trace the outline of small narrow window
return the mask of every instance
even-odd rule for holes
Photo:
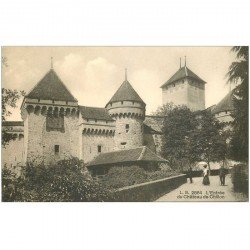
[[[126,124],[125,129],[126,129],[126,133],[128,133],[129,129],[129,124]]]
[[[98,145],[98,153],[101,153],[102,148],[101,145]]]
[[[135,103],[136,102],[132,102],[133,106]]]
[[[97,123],[97,119],[95,119],[95,123]]]
[[[121,101],[122,106],[123,105],[123,101]]]
[[[59,155],[59,145],[55,145],[54,149],[55,151],[55,155]]]
[[[66,105],[68,105],[68,101],[66,101]]]
[[[121,142],[121,145],[126,145],[128,143],[125,142]]]
[[[38,102],[40,102],[40,98],[39,97]]]
[[[54,99],[53,101],[52,99],[52,103],[55,103]]]

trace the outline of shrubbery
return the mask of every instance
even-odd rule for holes
[[[173,171],[170,169],[159,169],[155,171],[148,171],[145,169],[141,167],[135,165],[133,166],[129,166],[123,167],[119,166],[115,166],[110,169],[107,175],[104,176],[100,181],[104,186],[111,189],[115,189],[123,187],[147,182],[160,179],[166,178],[175,175],[179,174],[178,173]]]
[[[3,169],[2,180],[2,201],[37,201],[50,202],[56,201],[60,202],[69,201],[73,202],[88,201],[113,201],[113,196],[111,192],[97,182],[93,180],[83,171],[82,162],[76,159],[70,159],[61,161],[52,166],[46,167],[42,165],[36,166],[29,164],[22,169],[20,177],[14,174],[6,168]]]
[[[231,175],[233,186],[235,192],[239,192],[243,193],[248,196],[248,169],[247,165],[242,164],[238,164],[233,167],[231,171]]]

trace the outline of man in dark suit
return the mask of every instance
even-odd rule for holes
[[[191,165],[188,170],[188,178],[190,179],[190,183],[193,183],[192,176],[193,178],[193,171]]]
[[[224,165],[221,165],[220,169],[219,170],[220,183],[223,187],[225,184],[226,170],[224,167]]]

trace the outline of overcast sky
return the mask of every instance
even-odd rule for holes
[[[162,96],[160,86],[170,78],[179,68],[179,58],[187,56],[187,66],[200,77],[207,82],[205,95],[207,107],[217,103],[230,91],[225,76],[231,63],[236,56],[230,51],[231,47],[4,47],[1,54],[7,58],[8,67],[3,67],[2,72],[2,86],[7,88],[24,90],[28,93],[31,89],[47,72],[50,68],[51,63],[49,58],[53,57],[54,65],[54,69],[58,74],[61,79],[71,92],[78,100],[79,105],[102,107],[107,103],[124,80],[124,69],[128,68],[128,80],[146,104],[147,114],[155,111],[158,106],[162,105]],[[21,120],[20,113],[20,99],[18,109],[14,110],[8,120]]]

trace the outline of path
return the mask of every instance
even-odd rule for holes
[[[242,195],[238,193],[234,193],[232,189],[232,184],[231,180],[230,175],[226,175],[226,186],[220,186],[219,181],[219,176],[210,176],[210,186],[204,186],[202,183],[202,177],[194,178],[192,184],[188,182],[182,185],[178,188],[167,194],[159,198],[157,201],[214,201],[247,201],[247,198]]]

